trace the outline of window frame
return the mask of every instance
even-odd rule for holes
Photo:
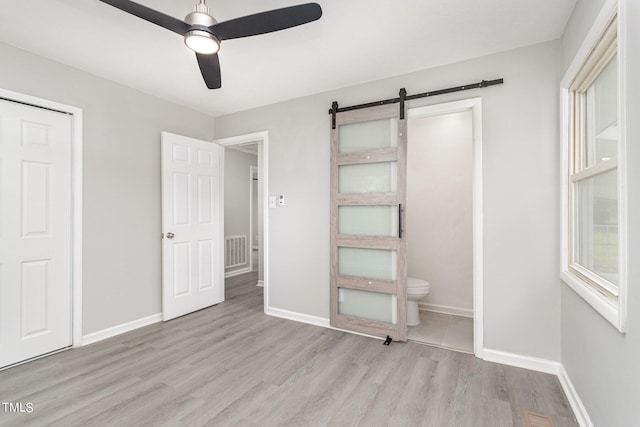
[[[624,0],[610,0],[606,2],[561,82],[562,184],[562,217],[561,280],[579,295],[621,332],[626,332],[627,269],[626,169],[625,50],[625,29]],[[574,252],[574,183],[614,170],[617,172],[618,208],[618,285],[613,283],[579,264],[573,262]],[[586,91],[614,56],[617,55],[618,101],[618,135],[617,156],[589,167],[585,167],[584,154],[582,148]]]

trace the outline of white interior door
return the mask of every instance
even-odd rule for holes
[[[162,172],[163,256],[162,269],[163,320],[168,320],[224,301],[223,214],[222,148],[214,143],[162,132]]]
[[[71,175],[71,116],[64,114],[0,99],[0,367],[9,365],[67,347],[71,345]]]

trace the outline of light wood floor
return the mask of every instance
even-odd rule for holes
[[[482,361],[470,355],[412,343],[393,343],[387,348],[382,341],[267,316],[262,313],[262,289],[255,286],[255,272],[228,281],[226,303],[165,323],[159,323],[88,346],[68,351],[0,372],[0,402],[33,403],[33,412],[29,414],[6,414],[0,405],[0,426],[84,426],[355,426],[524,426],[523,414],[525,410],[553,417],[557,427],[577,425],[557,379],[553,376]]]

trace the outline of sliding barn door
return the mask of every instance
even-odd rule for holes
[[[406,121],[399,119],[399,105],[389,105],[337,113],[336,124],[331,135],[331,325],[338,328],[402,341],[406,340],[406,267],[405,244],[402,234],[403,206],[406,194]]]

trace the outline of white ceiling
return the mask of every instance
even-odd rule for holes
[[[120,11],[96,0],[0,0],[0,41],[159,97],[217,116],[290,99],[555,39],[561,36],[576,0],[318,0],[324,15],[319,21],[275,33],[223,42],[220,57],[222,72],[222,89],[208,90],[201,78],[194,54],[186,47],[179,35]],[[207,0],[218,21],[301,3],[309,0]],[[137,0],[142,4],[182,20],[198,0]]]

